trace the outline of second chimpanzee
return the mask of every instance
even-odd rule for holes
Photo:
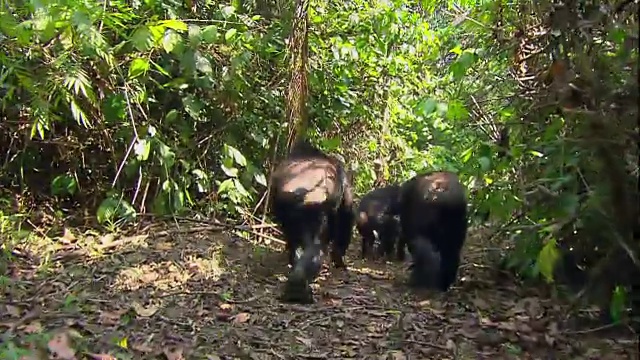
[[[343,258],[351,240],[354,218],[353,209],[353,195],[350,180],[342,162],[314,147],[304,139],[294,144],[288,157],[283,160],[274,171],[271,190],[272,202],[272,212],[284,235],[289,253],[289,262],[292,266],[283,295],[284,300],[295,302],[309,303],[313,301],[311,289],[309,285],[319,273],[322,263],[322,252],[326,251],[328,243],[332,243],[331,259],[336,267],[345,267]],[[302,250],[298,257],[298,249]]]
[[[380,257],[392,254],[399,232],[399,222],[390,211],[394,206],[394,202],[398,201],[400,186],[395,184],[375,189],[363,196],[356,211],[356,227],[362,237],[362,259],[368,257],[373,250],[376,237],[376,233],[379,240],[376,256]]]
[[[406,241],[412,257],[411,284],[417,287],[431,287],[435,285],[440,291],[447,291],[456,279],[460,261],[460,254],[466,238],[468,224],[467,220],[467,198],[464,187],[460,182],[456,174],[449,172],[428,172],[414,177],[403,184],[400,193],[399,208],[393,210],[399,212],[401,221],[401,234],[398,246],[398,258],[404,258],[404,242]]]

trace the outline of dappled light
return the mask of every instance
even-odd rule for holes
[[[640,217],[639,174],[638,1],[394,1],[334,0],[179,2],[55,1],[2,3],[0,20],[0,360],[223,359],[460,359],[635,359],[640,357]]]

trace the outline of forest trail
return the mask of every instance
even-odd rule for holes
[[[540,289],[520,287],[509,275],[500,276],[494,267],[488,266],[485,253],[479,245],[482,231],[472,231],[464,253],[464,261],[455,287],[447,294],[414,293],[405,286],[407,265],[359,260],[360,239],[353,241],[347,258],[348,270],[324,269],[314,289],[316,303],[311,305],[286,304],[278,300],[287,268],[285,255],[281,249],[257,245],[228,233],[184,228],[170,230],[156,226],[145,235],[117,238],[110,236],[83,237],[81,241],[69,234],[56,242],[58,249],[49,268],[36,270],[41,260],[24,255],[9,266],[9,281],[4,284],[5,296],[0,302],[0,328],[4,339],[25,347],[32,339],[40,339],[41,345],[29,345],[43,352],[22,359],[42,359],[46,348],[63,359],[336,359],[630,359],[637,345],[629,338],[591,329],[565,329],[565,321],[569,306],[545,296]],[[44,330],[51,331],[52,338],[36,337]]]

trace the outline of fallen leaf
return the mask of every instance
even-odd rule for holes
[[[223,310],[229,310],[233,307],[232,305],[227,303],[224,303],[219,305],[219,308]]]
[[[471,302],[479,309],[482,310],[486,310],[490,308],[490,305],[484,300],[478,297]]]
[[[58,332],[60,333],[55,334],[51,340],[47,344],[49,350],[55,358],[66,360],[75,360],[75,350],[71,348],[69,338],[67,334],[63,332]]]
[[[64,230],[63,235],[58,239],[64,244],[70,244],[76,241],[76,237],[75,236],[71,231],[71,230],[65,227]]]
[[[150,306],[146,308],[137,302],[133,302],[132,306],[136,313],[141,316],[146,317],[150,317],[152,316],[158,311],[159,307],[154,305],[150,305]]]
[[[406,360],[407,358],[405,354],[401,351],[391,351],[390,354],[392,359],[395,360]]]
[[[36,321],[31,323],[30,323],[23,328],[23,331],[30,334],[37,333],[41,332],[42,328],[42,324]]]
[[[152,353],[154,350],[147,344],[143,344],[135,343],[131,345],[131,347],[133,350],[145,353]]]
[[[233,317],[233,322],[236,324],[244,323],[248,321],[250,317],[250,314],[248,313],[239,313]]]
[[[117,358],[109,354],[99,354],[87,353],[92,359],[99,360],[117,360]]]
[[[181,347],[177,347],[173,349],[167,348],[165,348],[163,352],[167,358],[167,360],[185,360],[183,353],[183,349]]]
[[[99,323],[107,325],[115,325],[119,323],[120,322],[120,318],[123,312],[115,311],[117,312],[114,312],[104,311],[100,313],[99,318]]]
[[[16,317],[20,317],[22,312],[18,307],[11,305],[6,305],[6,310],[11,316]]]
[[[295,338],[307,347],[311,347],[312,345],[312,340],[307,338],[299,337],[297,337]]]

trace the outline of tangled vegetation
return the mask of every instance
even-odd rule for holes
[[[198,236],[223,229],[262,245],[279,244],[277,230],[270,225],[266,192],[272,167],[285,154],[292,138],[303,133],[325,151],[343,156],[354,175],[354,185],[359,196],[382,184],[403,181],[424,169],[455,170],[468,188],[475,229],[471,235],[491,268],[491,279],[503,273],[515,274],[516,281],[540,287],[570,304],[557,311],[578,314],[589,304],[596,304],[602,320],[618,325],[633,326],[640,278],[640,221],[638,189],[638,1],[587,1],[366,1],[268,0],[207,2],[88,0],[31,2],[2,1],[0,9],[0,200],[1,276],[6,305],[0,312],[5,328],[0,357],[20,359],[35,348],[38,340],[16,338],[18,333],[39,334],[60,324],[40,320],[35,330],[30,302],[61,291],[57,284],[69,284],[63,303],[79,313],[91,312],[69,285],[75,275],[66,261],[79,263],[108,258],[130,263],[129,255],[113,255],[129,240],[149,235],[165,242],[207,243]],[[100,324],[130,324],[137,317],[152,318],[158,309],[136,303],[135,313],[99,310]],[[199,286],[211,280],[220,254],[199,249],[189,266],[209,269]],[[76,358],[65,332],[46,337],[49,349],[63,359]],[[223,313],[245,306],[224,291],[253,294],[253,290],[233,290],[215,290]],[[246,309],[223,319],[236,327],[265,318]],[[357,357],[366,345],[336,345],[341,354],[318,352],[327,357]],[[152,354],[148,344],[131,350],[120,336],[116,358],[135,358],[128,350]],[[219,359],[249,357],[237,340],[233,349],[220,346]],[[413,339],[413,347],[430,347],[435,351],[453,351],[447,337],[442,346]],[[356,297],[333,302],[333,307],[366,307]],[[166,359],[181,359],[183,350],[163,348]],[[280,341],[310,344],[316,333]],[[259,358],[289,358],[274,347]],[[256,263],[264,255],[257,250],[239,256]],[[165,250],[157,249],[131,250],[152,258]],[[554,347],[562,336],[548,333],[541,337]],[[177,269],[166,290],[183,283]],[[157,268],[141,268],[135,277],[159,273]],[[468,300],[486,311],[488,299]],[[173,237],[170,226],[187,227],[192,227]],[[156,325],[137,322],[134,332]],[[336,285],[332,302],[344,290]],[[365,316],[380,310],[369,304]],[[154,292],[135,301],[152,301]],[[196,359],[214,355],[195,351]],[[194,308],[186,300],[175,307]],[[208,290],[191,290],[206,298]],[[65,276],[67,280],[51,280],[51,276]],[[121,304],[132,303],[120,294]]]

